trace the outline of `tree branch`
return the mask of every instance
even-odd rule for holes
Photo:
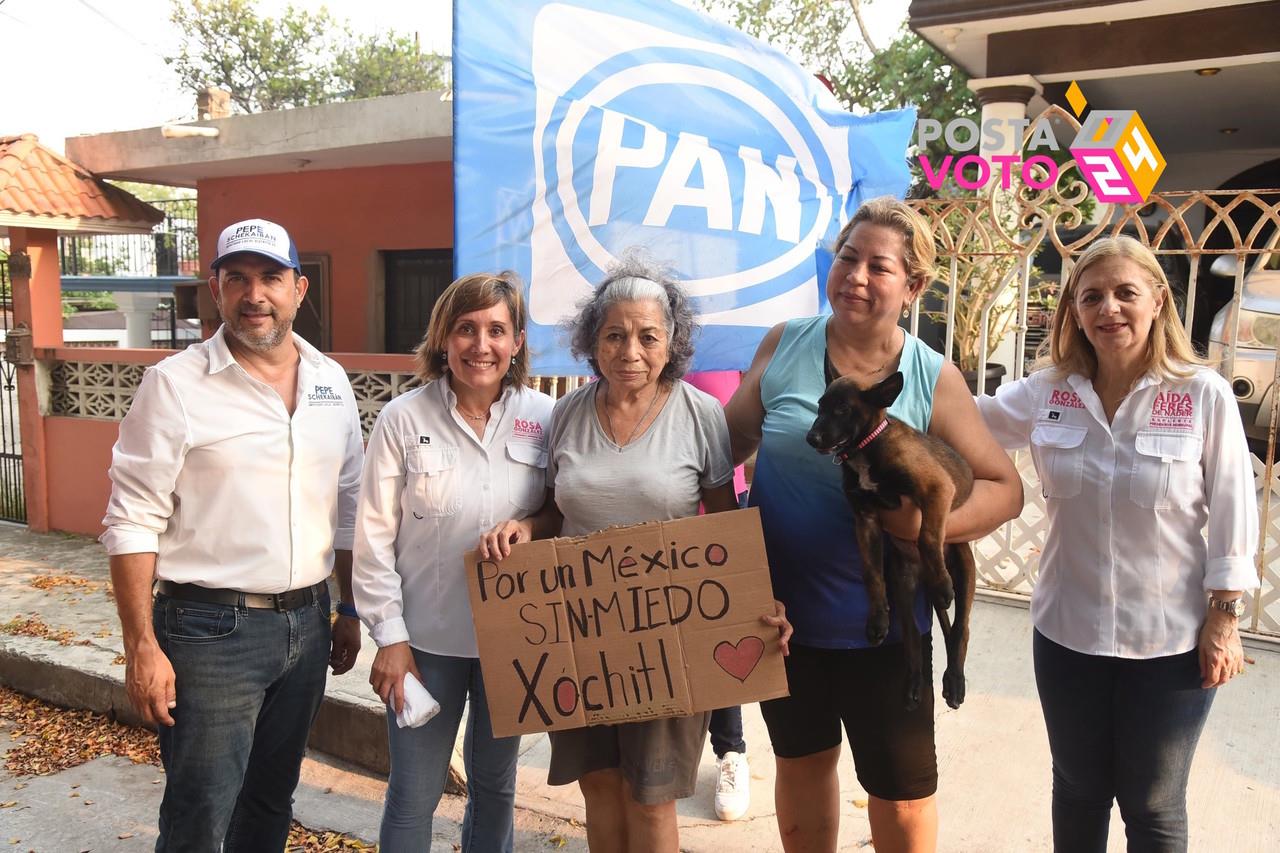
[[[861,0],[848,0],[860,32],[862,39],[872,54],[876,55],[881,52],[874,43],[862,15],[862,4]]]

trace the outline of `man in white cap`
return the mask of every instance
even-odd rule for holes
[[[291,331],[308,285],[286,229],[266,220],[248,220],[227,227],[218,239],[209,286],[224,323],[211,338],[148,368],[120,429],[110,473],[113,484],[102,540],[107,547],[127,658],[126,683],[129,699],[144,721],[157,727],[167,783],[160,811],[157,851],[282,850],[290,827],[292,798],[310,728],[323,696],[327,663],[336,675],[351,669],[361,642],[350,586],[354,514],[363,454],[358,410],[344,370]],[[328,576],[338,576],[340,615],[331,628]]]

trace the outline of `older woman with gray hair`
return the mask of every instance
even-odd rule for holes
[[[505,557],[513,543],[557,535],[583,535],[614,526],[697,515],[700,502],[708,513],[736,508],[728,429],[717,399],[680,380],[692,358],[696,326],[691,305],[681,288],[661,271],[632,256],[618,265],[583,303],[569,327],[574,357],[585,358],[599,378],[556,402],[548,442],[547,499],[538,515],[497,525],[480,540],[482,556]],[[593,851],[678,851],[675,800],[692,795],[710,714],[706,713],[551,733],[550,784],[579,783],[586,805],[588,842]],[[784,651],[791,629],[780,609],[763,619],[780,630]]]

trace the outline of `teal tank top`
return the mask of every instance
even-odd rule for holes
[[[853,517],[842,491],[840,468],[804,440],[817,414],[817,403],[825,389],[826,325],[829,315],[789,321],[761,380],[761,398],[765,412],[749,504],[760,509],[775,596],[785,604],[795,632],[793,642],[823,648],[862,648],[868,646],[865,634],[868,602],[862,575],[862,560],[855,541]],[[888,413],[917,429],[927,432],[931,419],[935,387],[943,365],[943,357],[907,333],[898,368],[904,375],[904,388]],[[922,632],[929,631],[931,616],[923,592],[917,597],[916,618]],[[901,639],[896,619],[891,622],[890,642]]]

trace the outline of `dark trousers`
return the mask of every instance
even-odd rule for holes
[[[175,726],[160,726],[159,744],[166,775],[156,851],[237,852],[254,851],[277,853],[285,846],[292,814],[292,798],[310,729],[323,697],[331,641],[328,594],[309,606],[281,612],[157,597],[152,614],[157,638],[176,673]]]
[[[714,753],[719,760],[729,751],[745,754],[746,747],[743,735],[742,715],[740,705],[713,711],[710,719],[709,734]]]
[[[1154,659],[1138,660],[1080,654],[1055,643],[1036,631],[1033,639],[1034,669],[1052,755],[1053,769],[1052,809],[1054,849],[1060,853],[1105,853],[1113,798],[1120,808],[1130,853],[1184,853],[1188,848],[1186,792],[1192,759],[1216,690],[1201,688],[1197,651]]]
[[[709,733],[711,744],[717,759],[723,758],[726,753],[732,751],[745,755],[746,747],[743,735],[742,715],[740,705],[713,711],[710,718]],[[746,508],[748,492],[744,491],[737,496],[739,508]]]

